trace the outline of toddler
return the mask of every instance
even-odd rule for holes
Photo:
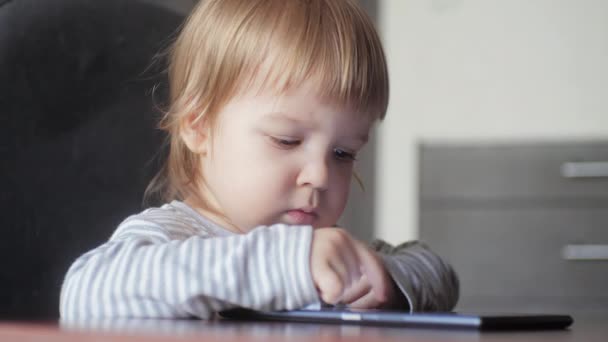
[[[387,69],[381,43],[369,18],[354,0],[202,0],[192,12],[171,49],[169,71],[171,104],[160,125],[170,136],[170,149],[166,164],[148,188],[147,196],[161,196],[167,203],[127,218],[120,224],[108,242],[78,258],[68,270],[61,292],[60,313],[65,319],[103,317],[158,318],[213,317],[215,313],[236,307],[264,310],[290,310],[321,302],[358,308],[388,308],[415,311],[447,311],[453,308],[458,298],[458,281],[451,267],[421,243],[411,242],[394,247],[378,240],[368,247],[335,225],[345,208],[357,153],[367,142],[371,127],[385,116],[389,93]]]

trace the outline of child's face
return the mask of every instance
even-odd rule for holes
[[[201,168],[207,187],[200,190],[203,198],[214,208],[227,217],[230,222],[203,210],[201,211],[227,228],[239,232],[246,232],[257,226],[278,223],[324,227],[335,225],[344,210],[348,196],[356,153],[364,146],[372,123],[371,119],[343,108],[337,108],[321,100],[309,83],[278,96],[272,91],[252,92],[246,93],[232,99],[219,113],[217,125],[213,131],[213,144],[206,140],[206,150],[201,159]]]

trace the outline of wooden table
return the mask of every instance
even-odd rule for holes
[[[216,341],[220,342],[247,341],[280,341],[289,340],[313,342],[340,341],[458,341],[515,341],[538,342],[545,341],[558,342],[571,341],[594,342],[608,342],[608,314],[574,314],[575,323],[569,330],[555,331],[478,332],[474,331],[376,327],[368,326],[291,323],[234,322],[221,320],[213,321],[181,320],[116,320],[94,321],[75,324],[0,322],[0,341],[34,341],[57,342],[84,341],[132,342],[147,341]]]

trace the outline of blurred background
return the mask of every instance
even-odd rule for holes
[[[389,111],[377,134],[377,151],[374,225],[376,235],[392,242],[420,238],[453,264],[460,276],[462,293],[458,308],[485,311],[600,311],[608,309],[608,183],[608,3],[600,0],[567,1],[539,0],[487,1],[483,0],[378,1],[378,22],[388,56],[392,91]]]
[[[353,184],[351,200],[340,223],[364,241],[379,238],[395,243],[419,238],[454,265],[461,278],[461,297],[457,310],[529,312],[575,312],[608,311],[608,162],[608,2],[601,0],[359,0],[376,23],[387,53],[391,83],[391,99],[386,120],[379,125],[356,166],[366,188]],[[57,318],[58,296],[63,275],[74,258],[105,241],[123,218],[142,209],[141,197],[147,183],[157,169],[162,135],[154,128],[167,92],[162,54],[195,0],[65,0],[50,2],[38,0],[0,0],[0,89],[2,180],[0,227],[5,235],[0,241],[0,256],[5,262],[0,274],[0,319]]]

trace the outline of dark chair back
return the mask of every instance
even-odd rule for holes
[[[164,137],[155,127],[160,114],[156,104],[166,104],[167,85],[162,63],[152,64],[153,58],[167,45],[183,19],[183,15],[144,2],[124,0],[0,0],[0,209],[0,319],[37,319],[58,317],[58,299],[62,280],[70,264],[81,254],[107,240],[119,222],[127,216],[142,210],[142,197],[145,187],[160,165],[155,161]],[[151,90],[160,85],[153,98]]]

